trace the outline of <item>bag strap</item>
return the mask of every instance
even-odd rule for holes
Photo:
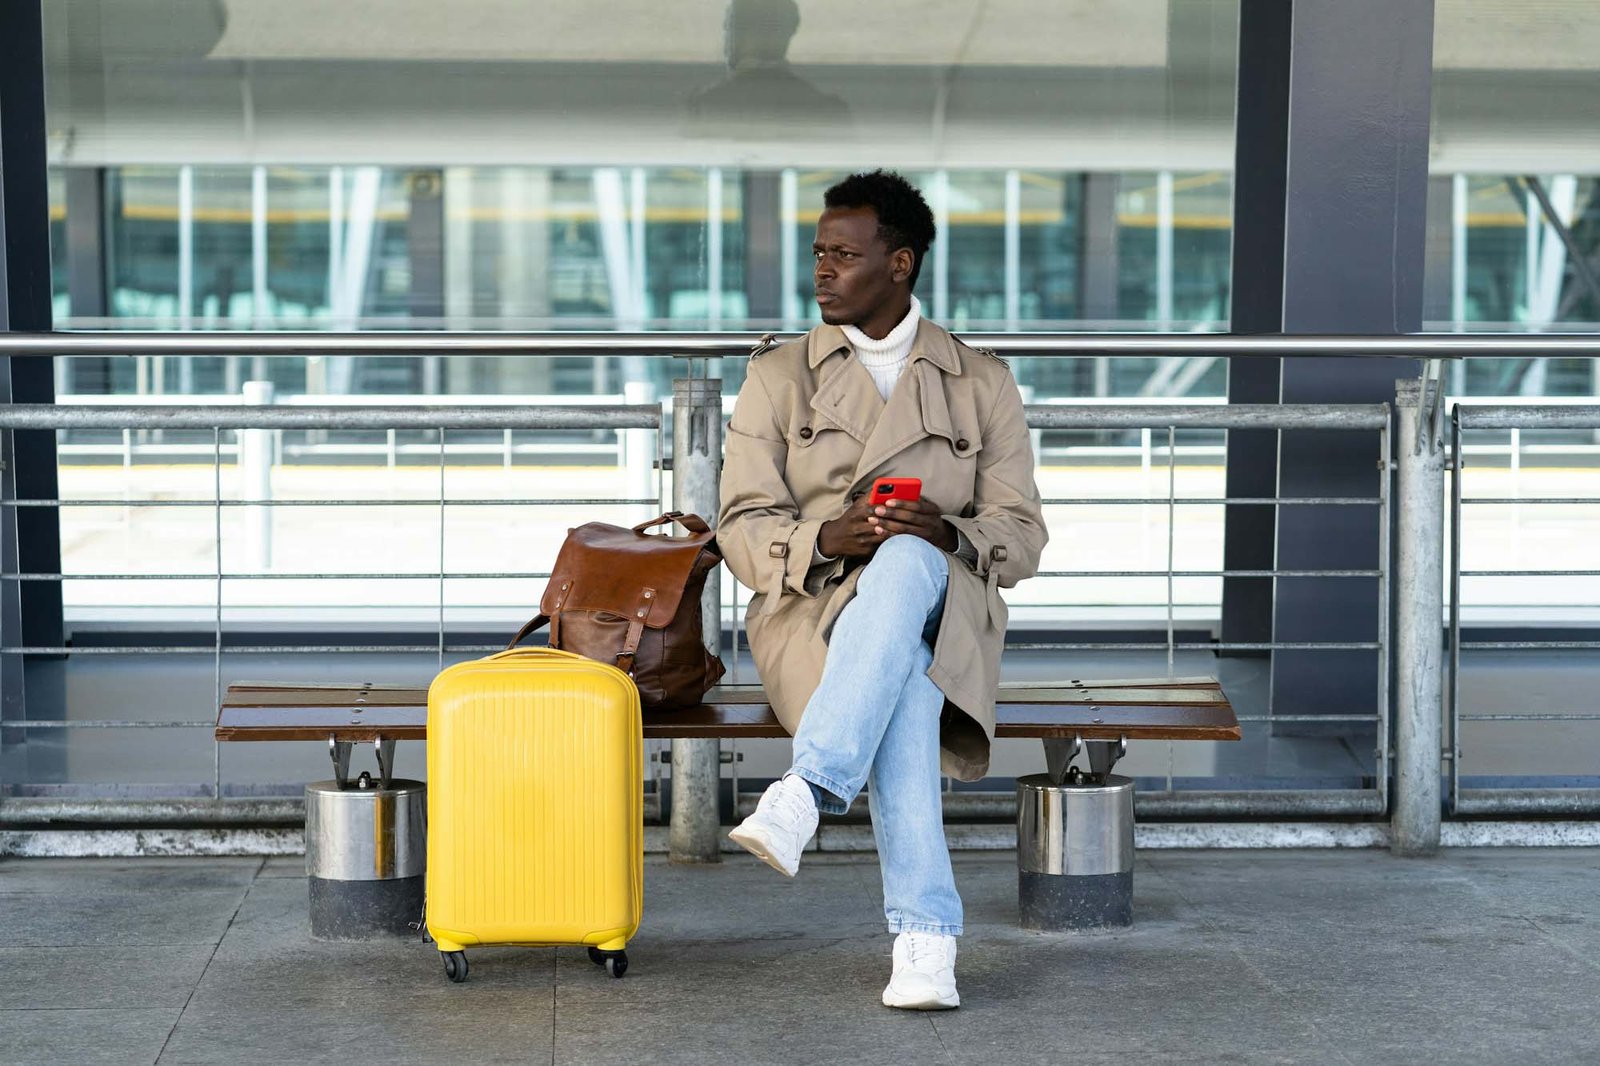
[[[681,525],[692,533],[701,534],[710,532],[710,528],[703,518],[695,514],[676,511],[671,511],[653,520],[642,523],[633,527],[633,532],[641,534],[654,527],[674,523]]]
[[[520,642],[532,633],[551,621],[550,616],[540,613],[520,628],[508,644],[505,650],[509,651],[515,649]],[[554,628],[551,635],[551,647],[556,645]]]

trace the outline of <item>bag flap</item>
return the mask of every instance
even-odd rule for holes
[[[644,625],[655,630],[667,627],[677,613],[686,586],[704,552],[716,552],[713,532],[673,536],[643,533],[597,521],[571,529],[561,548],[539,608],[547,616],[563,610],[599,610],[631,618],[645,603],[649,605]],[[646,589],[654,591],[648,600],[643,596]]]

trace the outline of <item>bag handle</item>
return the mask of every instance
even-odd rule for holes
[[[522,626],[506,647],[505,652],[516,650],[521,641],[550,621],[550,616],[541,613]]]
[[[698,515],[679,511],[668,512],[653,520],[642,523],[633,527],[633,532],[642,534],[654,527],[662,525],[676,523],[696,534],[703,534],[711,531],[705,520]]]

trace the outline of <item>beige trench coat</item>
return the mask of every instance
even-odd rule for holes
[[[727,433],[717,540],[733,575],[755,592],[745,622],[753,657],[776,715],[792,735],[822,672],[831,625],[854,594],[861,568],[842,561],[812,565],[822,522],[838,517],[879,476],[919,477],[929,498],[978,550],[975,568],[950,554],[946,604],[928,675],[947,697],[941,729],[942,771],[963,780],[977,780],[987,771],[1002,647],[1008,615],[999,591],[1035,574],[1047,536],[1019,390],[1007,365],[956,340],[945,330],[925,320],[920,324],[907,368],[886,405],[839,327],[826,325],[751,359]]]

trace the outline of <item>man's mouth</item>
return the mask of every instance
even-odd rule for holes
[[[836,294],[825,290],[816,290],[815,297],[817,304],[822,304],[834,302],[837,298]]]

